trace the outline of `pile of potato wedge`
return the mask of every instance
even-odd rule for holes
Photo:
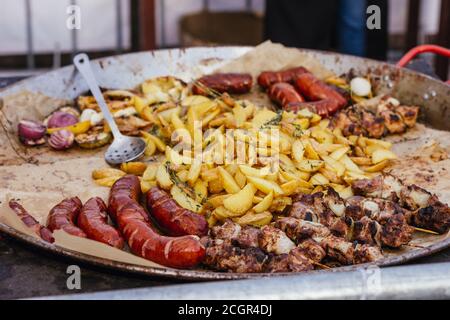
[[[144,160],[137,162],[124,163],[118,168],[101,168],[92,172],[92,177],[98,184],[109,187],[118,179],[127,173],[140,176],[143,193],[155,185],[167,191],[180,206],[206,216],[210,226],[229,218],[242,225],[262,226],[271,222],[274,215],[282,214],[284,209],[292,204],[292,195],[296,193],[313,193],[331,186],[344,198],[352,196],[351,183],[354,179],[370,178],[382,171],[396,155],[390,150],[391,146],[389,142],[358,136],[344,137],[338,129],[330,130],[328,120],[306,110],[295,113],[283,111],[275,111],[248,101],[231,99],[228,95],[211,98],[202,96],[188,95],[185,90],[179,88],[181,82],[166,81],[158,88],[159,80],[149,80],[142,85],[140,91],[134,94],[132,103],[139,117],[152,123],[150,129],[140,132],[147,145]]]

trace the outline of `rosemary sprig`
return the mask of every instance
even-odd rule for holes
[[[271,127],[271,126],[275,126],[279,125],[282,119],[282,112],[283,111],[279,110],[277,111],[277,115],[263,124],[261,127],[261,129],[267,129]]]

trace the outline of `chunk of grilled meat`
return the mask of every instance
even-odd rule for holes
[[[404,133],[407,128],[411,128],[416,124],[419,111],[419,107],[415,106],[403,106],[393,102],[393,99],[383,98],[377,108],[376,113],[357,105],[351,106],[335,114],[330,123],[331,128],[339,128],[345,136],[354,135],[361,135],[373,138],[379,138],[388,133],[395,134]]]
[[[276,273],[277,272],[299,272],[310,271],[314,269],[314,266],[310,259],[304,254],[303,249],[295,248],[288,253],[273,255],[270,257],[265,269],[266,272]]]
[[[382,137],[386,131],[383,118],[375,115],[374,113],[359,106],[351,106],[335,114],[330,124],[332,128],[340,128],[344,136],[355,135],[361,135],[376,138]]]
[[[389,174],[385,174],[383,175],[379,175],[371,179],[363,179],[357,180],[352,183],[352,187],[353,191],[356,195],[361,195],[367,197],[375,198],[379,198],[396,202],[399,201],[400,193],[402,189],[403,185],[401,181],[397,178]]]
[[[353,234],[354,240],[366,243],[383,245],[396,248],[408,243],[412,240],[412,234],[415,230],[407,224],[407,210],[402,209],[399,205],[391,201],[380,199],[369,199],[359,196],[354,196],[347,199],[346,216],[350,217],[356,221],[354,225]]]
[[[309,195],[297,196],[289,216],[315,222],[323,225],[330,230],[333,235],[344,238],[349,241],[356,241],[362,243],[381,246],[398,247],[409,242],[411,240],[413,229],[408,226],[403,209],[396,204],[390,201],[378,199],[372,200],[357,196],[349,198],[346,203],[332,188],[328,188],[326,193],[317,193]]]
[[[259,238],[259,247],[263,250],[268,253],[282,254],[286,254],[290,252],[296,246],[283,231],[279,229],[272,226],[267,225],[262,228]]]
[[[355,261],[362,261],[361,252],[356,260],[354,256],[355,252],[353,243],[342,238],[332,235],[330,230],[326,227],[324,225],[291,217],[284,217],[275,221],[275,226],[283,230],[292,240],[300,242],[299,247],[304,249],[305,241],[301,240],[309,239],[313,240],[321,246],[326,255],[337,260],[343,264],[351,264]],[[374,248],[369,251],[370,253],[378,252],[378,254],[373,256],[378,259],[383,256],[378,248]],[[322,254],[316,251],[315,256],[319,258]],[[370,257],[366,257],[364,261],[372,261]],[[312,260],[318,262],[313,256],[308,256]]]
[[[396,113],[393,109],[388,107],[387,105],[382,104],[378,106],[377,110],[377,114],[384,120],[383,122],[388,132],[392,134],[398,134],[403,133],[405,132],[407,127],[399,113]]]
[[[268,256],[260,249],[256,247],[242,248],[233,246],[230,241],[218,239],[208,241],[206,248],[206,254],[203,263],[210,268],[220,271],[224,271],[244,273],[255,273],[264,271],[265,264],[268,260]]]
[[[354,243],[350,242],[338,237],[332,236],[324,238],[315,238],[316,241],[318,241],[326,252],[327,256],[331,257],[335,259],[341,263],[345,265],[373,262],[382,259],[383,255],[380,249],[377,247],[366,244],[362,244]]]
[[[324,237],[331,235],[330,229],[319,223],[309,221],[294,217],[282,217],[275,221],[274,225],[281,230],[284,231],[289,238],[296,242],[300,242],[304,240],[312,238],[313,236]]]
[[[307,254],[314,256],[313,248],[307,247],[297,250],[294,243],[289,239],[283,231],[272,226],[266,226],[261,229],[247,226],[242,227],[228,219],[222,225],[216,226],[211,229],[211,238],[201,239],[206,248],[206,257],[204,263],[207,266],[216,270],[224,271],[243,272],[297,272],[311,270],[313,269],[312,261],[308,258]]]
[[[411,212],[406,212],[405,216],[409,224],[434,231],[442,234],[447,232],[450,228],[450,209],[448,205],[441,202],[436,195],[433,195],[424,189],[416,185],[404,185],[402,181],[392,175],[384,174],[371,179],[362,179],[353,182],[352,187],[355,194],[371,197],[380,198],[397,202],[405,209],[413,211]]]
[[[395,110],[402,118],[407,127],[411,128],[415,126],[419,112],[419,107],[415,106],[399,106],[395,108]]]
[[[325,250],[315,241],[311,239],[308,239],[303,241],[298,244],[297,249],[301,251],[306,257],[312,261],[316,262],[320,262],[325,258],[326,254]]]

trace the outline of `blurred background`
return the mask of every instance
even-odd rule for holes
[[[95,57],[152,49],[206,45],[256,45],[267,39],[291,46],[335,51],[395,62],[409,49],[419,44],[432,43],[450,47],[450,0],[265,0],[0,0],[0,77],[36,74],[71,63],[71,58],[76,52],[84,51]],[[442,79],[447,78],[449,69],[448,60],[425,55],[424,59]],[[366,23],[372,15],[371,25],[378,28],[369,30]],[[365,11],[370,7],[377,6],[369,14]]]

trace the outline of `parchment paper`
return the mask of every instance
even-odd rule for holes
[[[37,92],[22,92],[3,99],[0,110],[0,144],[0,221],[22,232],[34,236],[15,215],[7,205],[7,201],[12,198],[19,199],[21,204],[41,223],[45,223],[48,210],[65,197],[78,196],[83,202],[93,196],[100,196],[106,201],[109,189],[95,184],[91,178],[92,169],[106,167],[103,157],[105,148],[91,151],[74,148],[66,152],[55,152],[46,147],[26,148],[18,141],[16,131],[18,119],[32,119],[41,120],[52,111],[61,106],[70,104],[73,102],[47,97]],[[450,154],[450,133],[431,129],[418,124],[416,128],[401,136],[393,136],[388,139],[395,141],[394,150],[402,157],[388,169],[409,183],[415,183],[439,195],[442,201],[450,204],[450,160],[434,161],[429,156],[438,145]],[[216,71],[248,72],[255,76],[265,70],[277,70],[302,65],[308,68],[322,79],[334,74],[314,59],[295,49],[289,49],[277,44],[266,42],[239,58],[225,65]],[[56,245],[72,250],[117,261],[147,266],[161,266],[133,255],[90,240],[73,237],[61,231],[55,233]],[[414,242],[426,245],[442,240],[449,235],[435,236],[415,233]],[[245,96],[262,105],[271,106],[265,95],[255,86],[251,93]],[[395,256],[413,248],[406,247],[401,250],[392,252]]]

